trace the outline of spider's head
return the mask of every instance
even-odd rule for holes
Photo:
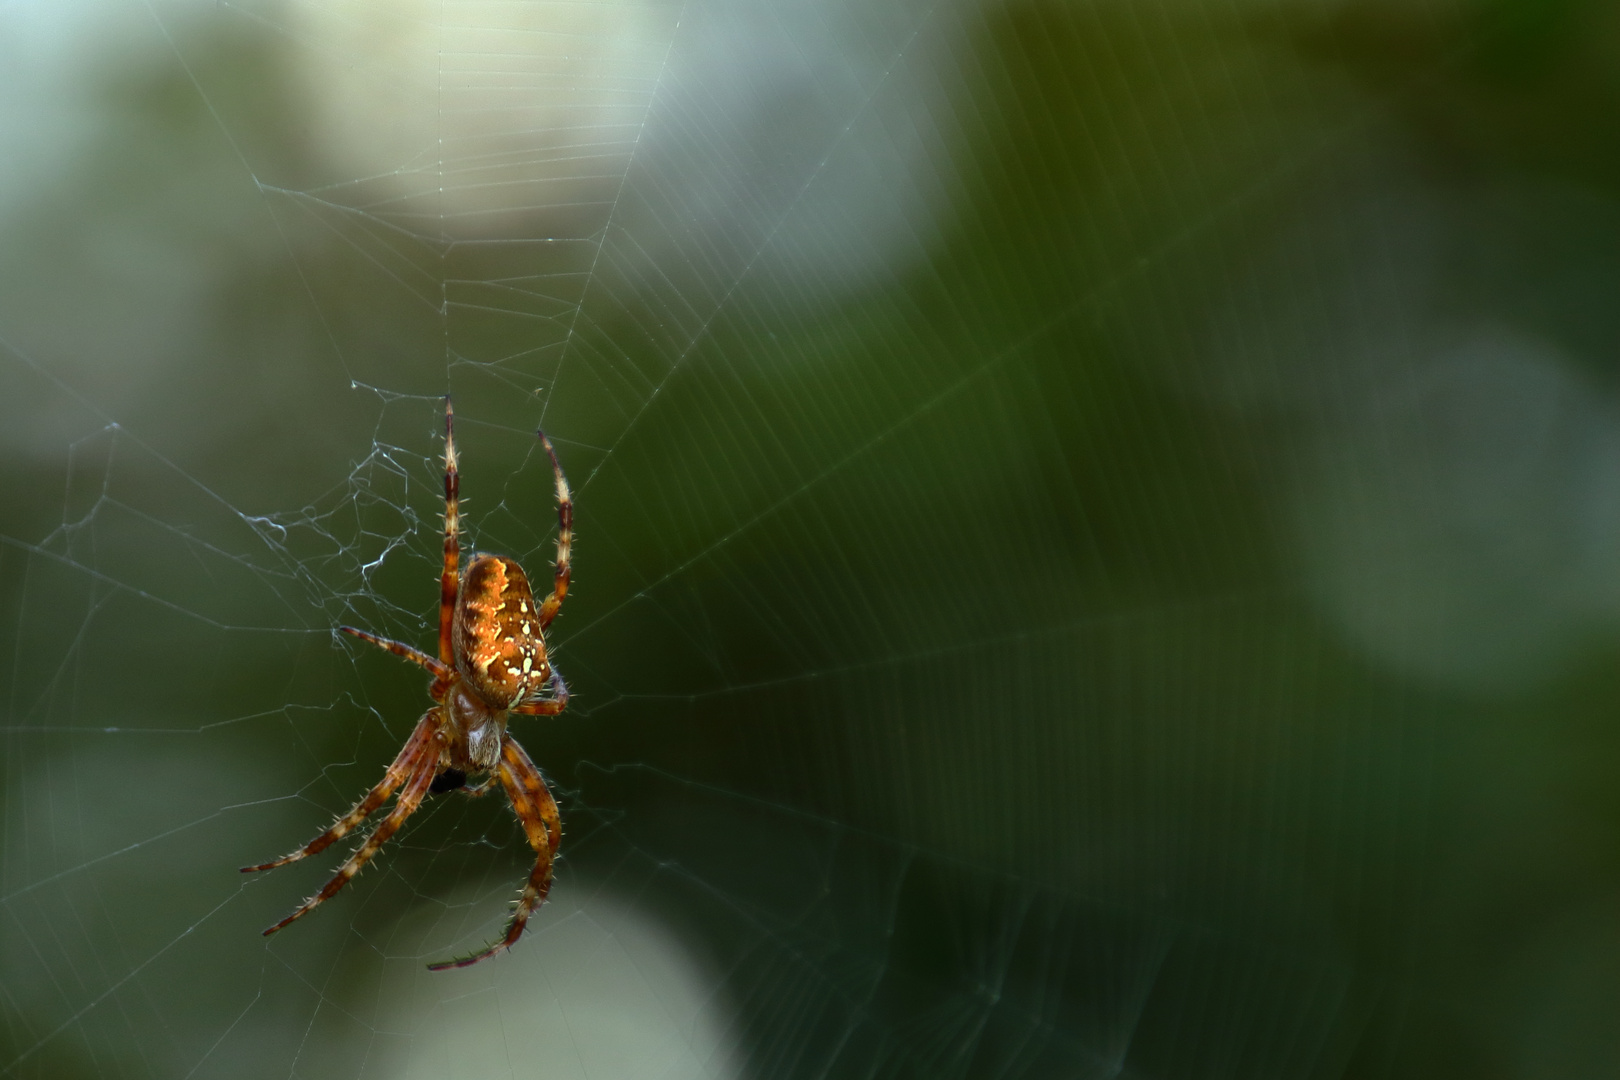
[[[507,714],[503,708],[486,704],[466,680],[461,680],[452,688],[446,703],[452,726],[450,733],[453,757],[460,759],[458,763],[473,770],[489,771],[495,768],[499,758],[502,740],[506,728]]]

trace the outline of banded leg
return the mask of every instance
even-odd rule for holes
[[[339,626],[340,631],[373,644],[425,668],[439,680],[448,682],[453,669],[446,663],[441,662],[406,644],[377,636],[350,626]]]
[[[428,965],[434,971],[466,967],[511,948],[521,936],[530,915],[545,899],[551,885],[554,854],[560,845],[561,831],[557,807],[541,775],[521,746],[508,733],[503,740],[503,759],[499,766],[499,774],[515,811],[537,856],[537,860],[509,922],[504,937],[478,953],[467,957]]]
[[[510,708],[508,712],[515,715],[543,716],[560,714],[567,706],[569,699],[568,689],[560,674],[553,670],[551,675],[550,686],[553,692],[551,698],[540,698],[521,703]]]
[[[262,932],[266,936],[273,934],[309,912],[334,895],[365,865],[418,807],[425,797],[437,772],[439,757],[445,741],[435,724],[425,745],[421,750],[410,778],[400,793],[393,809],[373,830],[359,850],[346,861],[336,874],[323,888],[287,917]]]
[[[380,806],[419,766],[438,727],[437,710],[432,710],[423,717],[379,783],[328,829],[297,851],[267,863],[239,868],[244,873],[264,871],[297,861],[320,852],[347,834]]]
[[[541,605],[538,614],[539,624],[542,631],[549,627],[566,595],[570,581],[573,520],[573,506],[568,484],[550,440],[543,432],[538,432],[550,460],[554,473],[558,511],[559,528],[553,590]]]
[[[439,617],[439,658],[446,666],[454,663],[452,636],[453,618],[458,589],[459,527],[459,483],[458,462],[453,433],[453,409],[448,394],[445,400],[445,533],[443,545],[443,567],[441,573],[441,599]]]

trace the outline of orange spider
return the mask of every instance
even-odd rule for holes
[[[299,851],[241,872],[269,870],[320,852],[355,828],[400,788],[394,807],[334,877],[293,913],[263,932],[268,937],[335,895],[376,853],[431,792],[459,789],[476,796],[487,790],[498,776],[538,858],[502,938],[473,956],[428,965],[431,970],[465,967],[513,947],[531,914],[548,894],[561,831],[557,807],[539,771],[507,730],[509,715],[557,715],[569,701],[566,685],[550,665],[544,636],[569,588],[573,502],[550,440],[538,432],[553,467],[558,505],[559,529],[552,593],[537,606],[526,574],[514,560],[496,555],[475,555],[458,579],[459,486],[451,404],[446,398],[445,527],[437,660],[407,645],[343,625],[340,630],[419,664],[434,676],[429,693],[436,704],[426,712],[381,781],[346,814]],[[470,789],[464,783],[473,772],[487,774],[482,783]]]

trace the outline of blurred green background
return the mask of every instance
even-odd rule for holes
[[[1620,415],[1620,8],[1595,0],[1023,2],[175,3],[0,6],[0,845],[0,1076],[1597,1077],[1620,1073]],[[513,728],[555,786],[567,829],[555,892],[515,953],[456,974],[423,969],[496,933],[530,861],[504,802],[436,796],[356,883],[289,931],[258,936],[331,873],[334,856],[246,879],[234,868],[294,848],[375,781],[427,702],[419,672],[332,633],[345,622],[427,646],[435,623],[441,396],[455,395],[469,540],[544,575],[555,517],[536,425],[551,433],[577,493],[576,583],[551,638],[575,705]]]

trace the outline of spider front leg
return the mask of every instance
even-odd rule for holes
[[[462,793],[470,797],[480,797],[488,792],[498,780],[497,775],[487,775],[484,780],[475,785],[468,786],[464,785],[459,789]]]
[[[247,873],[269,870],[297,861],[320,852],[344,836],[373,812],[409,777],[417,771],[439,726],[438,710],[434,709],[424,716],[379,783],[327,830],[316,837],[300,850],[264,864],[241,867],[240,872]],[[436,750],[431,759],[437,761]]]
[[[273,934],[309,912],[334,895],[365,865],[418,807],[426,796],[438,769],[439,756],[444,747],[444,738],[436,721],[432,726],[428,739],[419,752],[408,782],[400,794],[393,809],[373,830],[359,850],[344,863],[337,873],[323,888],[287,917],[262,932],[266,936]],[[432,710],[424,720],[437,720],[437,710]]]
[[[530,915],[546,899],[552,880],[554,854],[560,844],[561,829],[558,809],[541,775],[524,750],[509,734],[503,740],[499,775],[537,859],[511,918],[504,937],[475,955],[429,965],[429,969],[436,971],[466,967],[511,948],[521,936]]]

